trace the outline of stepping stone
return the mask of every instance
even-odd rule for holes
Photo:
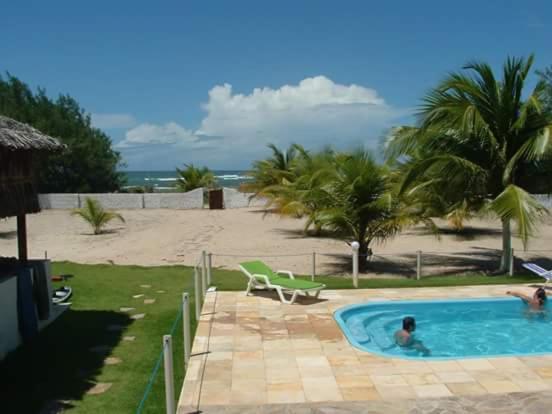
[[[117,357],[109,357],[105,359],[104,362],[105,365],[114,365],[118,364],[122,362],[122,359],[121,359]]]
[[[136,336],[124,336],[123,339],[125,341],[134,341],[136,338]]]
[[[108,331],[113,332],[122,331],[125,327],[121,325],[113,324],[114,325],[109,325],[107,328]]]
[[[145,288],[151,288],[151,285],[145,284],[144,285],[140,285],[140,287]]]
[[[89,348],[89,351],[100,354],[106,353],[110,352],[111,348],[110,346],[104,345],[100,345],[96,346]]]
[[[122,312],[129,312],[135,310],[135,308],[133,307],[121,307],[120,310]]]
[[[138,294],[136,295],[131,296],[136,299],[136,298],[140,298],[146,295],[142,294]]]
[[[135,314],[131,316],[131,319],[137,320],[142,319],[147,315],[144,313],[140,313],[142,314]]]
[[[110,389],[113,384],[111,383],[96,383],[93,387],[86,392],[86,394],[91,395],[95,395],[102,394],[105,392]]]
[[[144,302],[144,304],[151,304],[155,303],[156,299],[145,299]]]
[[[157,293],[162,294],[167,292],[163,290],[158,290]]]

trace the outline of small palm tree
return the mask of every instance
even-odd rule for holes
[[[270,157],[253,163],[253,169],[247,174],[253,179],[243,185],[244,191],[253,193],[258,196],[270,196],[263,193],[268,189],[272,186],[280,185],[292,182],[295,177],[295,167],[299,153],[305,152],[303,148],[296,144],[291,144],[285,152],[276,147],[273,143],[268,145],[272,153]]]
[[[114,219],[117,219],[124,223],[125,221],[121,215],[113,211],[105,210],[97,200],[87,197],[85,200],[85,205],[83,208],[77,209],[72,212],[72,215],[79,216],[91,225],[95,235],[100,234],[104,226]]]
[[[186,169],[176,169],[177,173],[179,176],[176,183],[177,187],[180,191],[187,192],[199,188],[209,188],[214,187],[216,183],[216,179],[212,171],[206,167],[196,167],[192,164],[185,164]]]

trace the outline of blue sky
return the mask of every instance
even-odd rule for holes
[[[364,145],[375,148],[384,130],[390,126],[412,121],[413,112],[423,94],[450,71],[459,69],[467,60],[482,59],[498,68],[506,56],[536,54],[535,70],[552,64],[551,31],[552,1],[405,1],[383,2],[361,1],[233,1],[98,1],[12,2],[2,5],[3,23],[0,27],[0,72],[8,71],[33,86],[43,86],[51,96],[69,92],[93,117],[94,123],[110,135],[130,169],[171,169],[184,163],[205,164],[214,169],[247,169],[252,159],[266,155],[268,141],[284,146],[297,141],[312,149],[329,143],[341,149]]]

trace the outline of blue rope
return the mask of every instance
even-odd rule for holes
[[[154,368],[150,377],[143,396],[136,411],[136,414],[141,414],[145,403],[153,386],[154,381],[157,375],[161,365],[163,358],[164,350],[164,346],[163,346]],[[181,318],[183,313],[183,309],[181,308],[171,327],[170,334],[172,336],[176,329],[177,325]]]

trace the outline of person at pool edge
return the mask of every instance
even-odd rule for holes
[[[547,299],[546,292],[544,288],[540,287],[534,293],[532,297],[524,294],[520,292],[511,291],[507,291],[506,294],[512,296],[517,297],[521,299],[526,303],[534,310],[540,310],[544,305]]]
[[[430,350],[424,346],[422,342],[414,339],[413,333],[416,329],[416,320],[412,317],[405,317],[402,322],[402,329],[397,331],[395,334],[395,341],[398,345],[402,347],[415,349],[421,352],[425,355],[430,355]]]

